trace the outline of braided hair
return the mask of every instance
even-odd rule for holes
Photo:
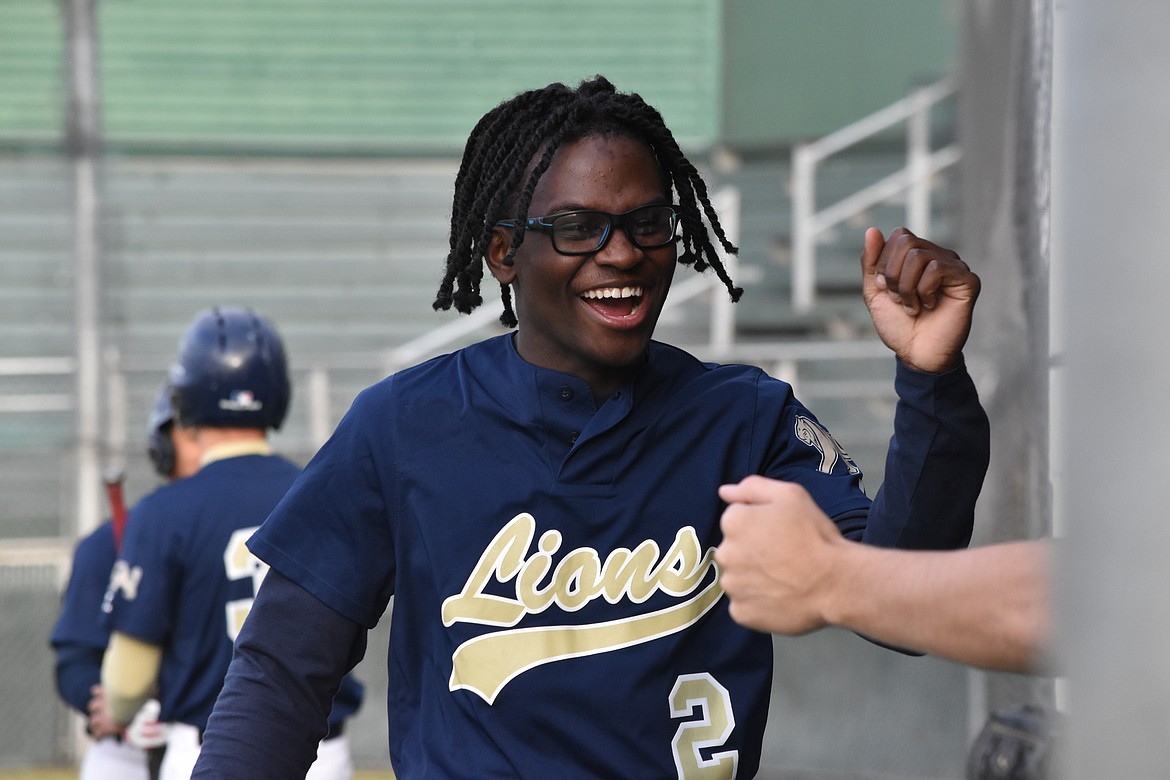
[[[521,217],[505,260],[509,264],[525,235],[524,221],[536,186],[559,147],[595,133],[625,135],[643,140],[651,148],[663,173],[664,190],[677,192],[682,228],[680,262],[701,272],[711,267],[727,288],[733,301],[738,301],[744,290],[735,286],[719,258],[702,218],[704,214],[724,250],[735,255],[738,250],[729,240],[710,202],[705,182],[680,149],[658,111],[635,93],[621,93],[601,75],[572,89],[559,82],[520,94],[498,105],[482,117],[469,136],[455,182],[449,246],[445,272],[432,308],[469,313],[482,303],[480,288],[493,227],[498,220]],[[509,328],[517,325],[508,285],[500,284],[504,309],[499,321]]]

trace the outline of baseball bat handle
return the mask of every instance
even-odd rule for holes
[[[119,467],[110,467],[105,470],[102,476],[110,508],[116,549],[120,552],[128,513],[125,503],[123,491],[123,486],[125,478],[125,470]]]

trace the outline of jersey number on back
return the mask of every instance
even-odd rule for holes
[[[251,608],[255,595],[270,567],[250,552],[246,546],[247,539],[256,531],[257,527],[237,529],[232,535],[225,550],[223,559],[227,578],[232,581],[251,578],[252,582],[252,597],[229,601],[226,605],[226,625],[228,638],[234,643]]]
[[[736,777],[738,761],[738,750],[711,752],[709,758],[704,758],[701,752],[723,746],[736,725],[729,693],[710,673],[698,673],[678,676],[670,695],[671,717],[676,718],[692,716],[678,727],[672,742],[675,763],[680,780],[730,780]]]

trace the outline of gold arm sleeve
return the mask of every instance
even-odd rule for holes
[[[111,636],[103,661],[101,672],[101,682],[108,707],[114,719],[123,726],[131,721],[138,710],[152,695],[161,664],[162,648],[115,631]]]

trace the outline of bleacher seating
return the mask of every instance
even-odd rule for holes
[[[3,357],[19,357],[71,354],[73,349],[72,313],[73,309],[72,224],[72,184],[68,167],[60,158],[32,156],[4,158],[0,165],[0,261],[3,276],[0,285],[0,330],[4,335]]]
[[[274,319],[286,339],[297,385],[290,419],[281,435],[283,446],[304,461],[320,442],[309,424],[306,387],[311,369],[329,371],[329,417],[335,423],[358,391],[386,373],[378,355],[459,316],[430,309],[447,250],[446,237],[455,160],[192,159],[114,156],[102,164],[102,313],[111,357],[125,374],[126,454],[133,465],[146,467],[136,448],[141,430],[137,412],[149,408],[185,325],[199,309],[218,304],[251,305]],[[869,223],[890,230],[904,219],[900,204],[878,207],[849,228],[832,232],[819,247],[819,304],[811,313],[795,314],[789,297],[787,159],[749,160],[734,171],[708,173],[713,187],[734,186],[742,193],[740,274],[748,292],[735,310],[740,339],[863,338],[872,332],[859,292],[857,257],[862,232]],[[61,161],[46,157],[0,157],[0,222],[7,239],[0,251],[6,279],[0,291],[0,323],[10,338],[5,355],[71,355],[74,348],[69,177]],[[880,393],[853,399],[832,360],[802,363],[800,395],[829,425],[869,472],[880,478],[892,402]],[[0,415],[0,451],[9,454],[34,442],[65,444],[71,437],[71,413]],[[826,170],[820,193],[831,201],[899,164],[899,150],[875,149],[853,154]],[[659,334],[665,340],[692,346],[706,339],[706,303],[697,301],[665,314]],[[6,522],[46,536],[58,533],[59,511],[25,489],[15,494],[31,496],[5,514],[27,519]],[[851,361],[845,369],[860,388],[888,387],[893,368],[889,360]],[[40,482],[17,465],[1,479],[25,487],[67,477],[42,465]],[[69,392],[69,377],[33,379],[54,392]],[[0,377],[0,392],[14,393],[17,379]],[[154,482],[147,477],[137,487],[147,490]],[[680,268],[679,282],[694,272]],[[489,278],[484,293],[495,293]]]

